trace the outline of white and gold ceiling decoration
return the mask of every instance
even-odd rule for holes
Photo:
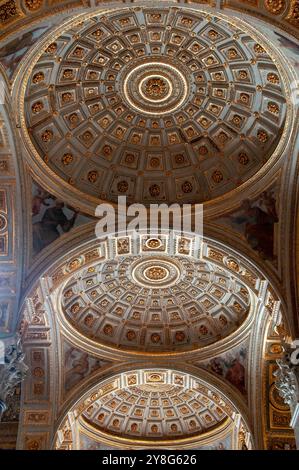
[[[116,10],[78,22],[50,42],[42,54],[38,53],[22,83],[23,91],[26,85],[24,108],[24,131],[28,145],[46,174],[55,179],[61,178],[71,192],[89,198],[116,201],[118,195],[125,195],[130,202],[191,202],[207,201],[231,191],[252,177],[267,161],[274,151],[283,132],[286,114],[284,81],[267,46],[222,17],[180,8],[168,7],[158,8],[136,7],[129,10]]]
[[[215,387],[189,374],[169,369],[151,369],[145,368],[115,375],[92,389],[79,400],[71,409],[59,427],[56,440],[56,448],[80,448],[80,434],[92,437],[99,442],[117,446],[140,446],[147,447],[158,441],[160,446],[196,447],[206,441],[211,442],[221,435],[231,432],[234,424],[236,431],[240,424],[240,414],[238,409]],[[250,446],[250,434],[245,426],[245,441]],[[238,446],[238,431],[233,435],[234,445]]]
[[[247,336],[256,317],[265,304],[271,313],[276,312],[280,303],[266,287],[262,279],[244,264],[206,241],[197,245],[195,237],[187,238],[177,234],[173,237],[165,234],[110,237],[104,241],[92,246],[92,250],[84,250],[79,256],[75,256],[63,267],[55,269],[46,281],[49,291],[49,301],[62,331],[67,338],[93,355],[103,354],[108,358],[118,359],[120,349],[124,357],[140,359],[144,355],[168,359],[169,355],[178,356],[182,354],[192,357],[198,352],[229,346],[236,338],[243,339]]]
[[[41,274],[32,292],[28,293],[23,309],[24,341],[28,360],[33,374],[26,382],[21,416],[22,432],[20,439],[24,448],[39,447],[79,448],[86,442],[93,446],[146,448],[152,445],[175,448],[199,448],[203,446],[224,445],[230,435],[231,448],[240,448],[242,435],[242,445],[251,446],[248,425],[240,432],[240,421],[248,423],[249,407],[255,398],[255,376],[259,355],[252,346],[270,318],[279,318],[280,302],[268,281],[246,259],[215,241],[204,238],[200,244],[191,236],[156,234],[125,235],[98,241],[84,232],[86,241],[77,245],[73,239],[73,249],[56,255],[56,260]],[[213,366],[214,357],[228,364],[221,374]],[[36,405],[42,398],[45,404],[42,408]],[[58,440],[54,439],[54,430],[58,432]],[[245,361],[241,359],[243,345]]]
[[[116,348],[132,349],[138,351],[164,351],[194,349],[210,344],[229,335],[244,322],[250,309],[250,293],[246,286],[227,270],[221,269],[211,263],[191,259],[186,256],[174,257],[158,254],[154,256],[128,256],[95,265],[78,272],[65,286],[61,295],[63,314],[69,323],[79,332],[95,341],[103,342]]]

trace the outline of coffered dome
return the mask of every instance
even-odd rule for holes
[[[199,380],[187,374],[171,370],[145,369],[120,374],[111,378],[108,382],[101,384],[79,403],[74,411],[79,423],[80,433],[87,431],[104,439],[110,436],[118,436],[125,441],[129,439],[146,441],[154,440],[171,441],[187,438],[205,437],[205,433],[209,432],[210,435],[221,427],[228,427],[234,420],[235,410],[228,401],[220,393]]]
[[[75,23],[54,40],[38,58],[26,80],[25,115],[32,151],[47,164],[42,169],[54,178],[58,176],[68,183],[68,191],[78,190],[87,197],[116,201],[119,195],[127,196],[129,202],[198,202],[210,200],[232,190],[255,174],[271,156],[278,142],[283,129],[286,111],[283,80],[267,47],[244,30],[239,29],[221,16],[211,15],[182,7],[162,7],[158,9],[143,7],[135,7],[128,10],[116,10]]]
[[[249,289],[231,273],[210,263],[186,256],[173,256],[151,253],[150,255],[122,256],[116,259],[94,265],[83,269],[70,278],[60,294],[63,319],[78,332],[94,341],[116,348],[139,352],[144,351],[159,352],[192,350],[208,345],[228,336],[233,332],[245,321],[251,305]]]

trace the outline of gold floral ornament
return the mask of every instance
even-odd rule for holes
[[[257,133],[258,140],[263,143],[266,143],[267,142],[269,137],[268,136],[267,132],[265,130],[261,129],[259,129]]]
[[[238,156],[238,160],[240,164],[245,166],[246,165],[248,164],[249,160],[249,159],[248,155],[244,152],[240,152]]]
[[[119,21],[122,26],[125,26],[130,24],[130,18],[126,17],[127,18],[121,18]]]
[[[154,157],[150,159],[150,167],[154,168],[158,168],[160,164],[160,159],[156,157]]]
[[[42,111],[44,107],[43,103],[40,101],[36,102],[32,105],[32,109],[31,107],[33,113],[36,114]]]
[[[129,164],[127,165],[132,165],[133,162],[134,164],[135,159],[135,155],[132,153],[127,153],[125,157],[125,163]]]
[[[160,136],[151,136],[150,139],[150,144],[153,145],[160,145]]]
[[[5,3],[1,4],[0,11],[0,22],[3,23],[10,21],[12,18],[19,15],[19,12],[15,1],[14,0],[10,0]]]
[[[36,84],[44,80],[45,78],[44,73],[40,71],[41,72],[38,72],[33,75],[33,79],[32,80],[34,84]]]
[[[246,93],[241,93],[240,96],[239,101],[244,104],[247,105],[249,104],[250,100],[250,96]]]
[[[106,157],[110,156],[112,154],[112,150],[111,146],[108,145],[104,145],[103,150],[102,148],[103,153]]]
[[[192,45],[191,49],[193,53],[197,53],[203,48],[198,44],[196,43]]]
[[[114,419],[112,423],[112,426],[118,429],[120,426],[120,420],[118,419]]]
[[[215,80],[221,81],[223,78],[223,76],[221,72],[216,72],[214,75]]]
[[[132,34],[134,35],[130,36],[130,39],[132,43],[136,43],[139,42],[139,36],[136,34]]]
[[[221,89],[216,89],[215,92],[216,96],[220,98],[224,97],[224,91]]]
[[[84,54],[84,49],[80,47],[76,47],[73,52],[72,55],[79,58],[83,58]]]
[[[82,139],[85,143],[90,143],[93,137],[92,133],[89,131],[86,131],[86,133],[85,131],[81,137]]]
[[[267,74],[267,80],[271,83],[275,84],[279,84],[280,82],[279,76],[275,73],[272,72]]]
[[[91,328],[93,326],[95,319],[93,315],[92,314],[88,314],[84,319],[84,325],[88,327],[89,328]]]
[[[275,15],[278,15],[282,13],[286,6],[286,1],[284,0],[264,0],[264,4],[266,9],[271,13]]]
[[[238,74],[238,78],[242,80],[246,80],[248,77],[248,72],[245,70],[240,70]]]
[[[124,314],[124,309],[120,307],[118,307],[115,309],[115,313],[119,316],[122,316],[123,312]]]
[[[232,60],[238,57],[238,54],[236,50],[237,49],[231,48],[227,51],[227,57],[231,60]]]
[[[101,110],[101,108],[100,104],[96,103],[94,104],[90,107],[90,108],[93,114],[94,114]]]
[[[217,62],[216,61],[216,60],[213,56],[209,56],[206,60],[206,64],[208,65],[212,65]]]
[[[208,148],[204,145],[203,145],[198,148],[198,152],[200,156],[204,156],[208,154]]]
[[[101,29],[98,29],[94,31],[91,34],[94,38],[98,41],[103,37],[104,33]]]
[[[213,29],[212,29],[208,31],[208,35],[211,40],[214,40],[218,38],[219,37],[219,33]]]
[[[117,127],[115,131],[115,136],[120,139],[123,139],[125,133],[125,129],[121,127]]]
[[[175,340],[179,342],[180,342],[184,341],[186,337],[185,333],[181,331],[177,331],[175,334]]]
[[[189,181],[185,181],[182,185],[182,189],[183,193],[188,194],[186,193],[191,193],[193,191],[193,187],[191,183]]]
[[[219,183],[223,180],[223,175],[221,171],[219,170],[215,170],[212,175],[212,178],[214,182],[218,184]]]
[[[165,279],[166,275],[167,277],[167,272],[164,268],[157,266],[149,268],[148,268],[145,273],[145,276],[152,280],[156,280],[154,281]]]
[[[91,183],[95,183],[97,181],[98,177],[98,171],[94,170],[93,170],[89,172],[87,177],[89,182]]]
[[[43,142],[47,143],[48,142],[52,140],[53,139],[53,135],[54,135],[52,130],[46,130],[42,133],[41,137]]]
[[[154,13],[150,15],[150,18],[151,22],[161,22],[162,18],[162,15],[158,13]]]
[[[227,318],[223,315],[220,315],[219,318],[219,322],[223,328],[224,327],[227,326],[228,322]]]
[[[161,338],[159,334],[158,333],[154,333],[151,335],[151,339],[152,343],[156,344],[160,342]]]
[[[33,12],[38,10],[42,7],[43,3],[43,0],[25,0],[24,3],[25,6],[28,10]]]
[[[181,24],[188,27],[191,27],[193,23],[193,20],[191,18],[183,17],[181,19]]]
[[[199,120],[200,124],[205,128],[209,127],[210,122],[207,118],[203,117],[202,116]],[[193,136],[195,133],[193,129],[192,128],[193,132],[192,135],[189,137],[193,137]]]
[[[62,158],[62,164],[66,166],[72,163],[73,159],[73,155],[70,153],[65,153]]]
[[[183,154],[179,154],[175,155],[175,160],[176,164],[181,164],[185,163],[185,158]]]
[[[223,260],[223,254],[214,250],[210,249],[209,248],[208,257],[217,261],[222,262]]]
[[[173,133],[169,135],[169,143],[171,144],[175,144],[179,142],[179,139],[177,135]]]
[[[107,324],[106,324],[103,329],[104,334],[108,336],[113,336],[114,334],[114,330],[112,326],[113,325]]]
[[[154,184],[150,186],[149,191],[150,195],[153,197],[158,197],[160,195],[161,191],[160,187],[156,184]]]
[[[129,188],[129,185],[127,181],[123,180],[124,181],[120,181],[117,185],[117,188],[118,192],[123,193],[127,192]]]
[[[233,308],[237,313],[241,313],[243,311],[243,307],[237,302],[235,301],[233,304]]]
[[[77,113],[72,113],[68,118],[69,121],[72,127],[75,127],[79,122],[79,117]]]
[[[72,289],[68,289],[64,294],[64,297],[68,299],[72,297],[73,295],[74,294]]]
[[[298,26],[299,22],[299,5],[298,0],[292,0],[291,2],[291,6],[287,18],[286,16],[286,20]]]
[[[218,114],[220,109],[219,106],[212,104],[209,109],[210,111],[217,115]]]
[[[168,89],[167,84],[164,79],[157,77],[153,77],[155,78],[149,78],[145,84],[145,94],[148,96],[155,98],[163,98],[166,94]]]
[[[134,341],[136,339],[136,335],[135,331],[131,330],[130,330],[126,333],[126,337],[128,341]]]
[[[222,131],[218,134],[217,138],[218,137],[219,142],[223,145],[225,145],[229,139],[228,135],[224,132]]]
[[[238,115],[234,115],[232,119],[232,123],[237,127],[241,127],[243,120],[243,118],[242,117]]]
[[[73,101],[73,97],[71,93],[70,92],[66,92],[64,93],[63,93],[61,97],[62,101],[63,104],[68,103],[72,101]]]
[[[57,52],[57,43],[53,42],[55,43],[52,43],[46,48],[45,53],[48,54],[53,54]]]
[[[72,305],[71,308],[71,313],[73,314],[77,314],[79,312],[80,308],[80,307],[79,303],[76,303]]]
[[[205,325],[202,325],[199,327],[199,331],[200,335],[206,336],[208,334],[208,330],[206,326]]]
[[[258,54],[265,54],[266,52],[266,50],[259,44],[255,44],[254,47],[254,51]]]
[[[267,106],[267,108],[271,113],[275,114],[279,114],[279,108],[278,104],[273,102],[269,102]]]
[[[63,78],[66,79],[73,79],[74,77],[74,71],[71,69],[65,69],[63,72]]]
[[[236,261],[232,259],[228,259],[226,262],[226,265],[232,270],[236,272],[238,272],[240,269],[239,265]]]

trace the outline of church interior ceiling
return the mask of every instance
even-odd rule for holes
[[[298,125],[299,33],[297,0],[207,0],[188,2],[124,2],[37,0],[0,0],[0,338],[7,346],[17,332],[22,339],[28,373],[9,398],[0,423],[0,448],[85,450],[168,448],[173,449],[294,450],[296,445],[289,408],[275,386],[279,360],[283,357],[285,341],[298,338],[298,158],[299,152]],[[203,204],[205,234],[198,245],[192,235],[157,233],[110,235],[104,239],[96,239],[96,206],[102,202],[116,206],[119,196],[126,196],[128,204]]]
[[[215,198],[233,189],[256,173],[272,154],[283,132],[286,112],[283,79],[264,47],[246,33],[220,19],[206,21],[199,15],[160,9],[160,13],[146,9],[134,13],[118,12],[96,18],[75,26],[51,43],[33,67],[26,86],[24,110],[25,122],[31,140],[38,154],[52,171],[82,193],[114,202],[119,195],[127,196],[129,202],[201,202]]]

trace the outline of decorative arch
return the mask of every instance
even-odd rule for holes
[[[49,266],[43,274],[39,273],[34,289],[27,292],[23,310],[23,322],[26,326],[24,342],[31,365],[32,375],[25,385],[21,419],[23,432],[19,437],[19,448],[37,445],[41,448],[47,448],[54,438],[53,430],[79,398],[95,387],[105,379],[133,366],[125,359],[134,360],[135,367],[141,370],[144,363],[144,354],[148,354],[151,367],[190,371],[199,377],[206,377],[217,382],[218,391],[229,389],[233,391],[233,402],[243,403],[242,414],[254,422],[254,427],[260,428],[261,436],[254,434],[257,440],[254,445],[259,448],[265,444],[261,442],[263,430],[260,426],[256,411],[261,405],[256,379],[256,372],[262,365],[264,357],[256,356],[257,349],[262,344],[261,333],[266,327],[270,318],[276,323],[281,323],[281,303],[279,297],[267,279],[250,263],[244,257],[219,243],[209,239],[204,239],[199,251],[194,251],[190,243],[190,252],[178,256],[198,259],[214,263],[224,277],[227,268],[237,279],[236,283],[244,282],[249,291],[252,304],[251,321],[240,324],[236,332],[211,345],[199,345],[189,351],[172,346],[173,351],[142,353],[124,348],[121,357],[118,350],[111,342],[109,348],[106,342],[98,343],[75,331],[66,321],[62,327],[62,311],[58,313],[57,303],[62,289],[67,293],[69,280],[79,278],[84,269],[90,269],[105,261],[113,251],[127,249],[131,242],[129,237],[112,240],[109,236],[107,240],[96,241],[92,238],[83,243],[81,238],[79,245],[63,255],[60,260]],[[162,255],[157,248],[157,243],[153,243],[154,249],[151,254],[156,256],[158,260],[172,259],[171,255]],[[44,399],[44,409],[34,410],[33,404],[37,396]],[[219,372],[218,368],[226,361],[230,358],[233,369]],[[131,252],[146,246],[134,239]],[[174,249],[184,246],[178,236],[173,245]],[[47,404],[51,403],[55,395],[55,408],[51,411]],[[123,258],[123,254],[114,251],[116,257]],[[152,240],[163,239],[163,235],[158,235]],[[141,253],[141,259],[146,259],[146,255]],[[134,445],[133,439],[130,445]]]

